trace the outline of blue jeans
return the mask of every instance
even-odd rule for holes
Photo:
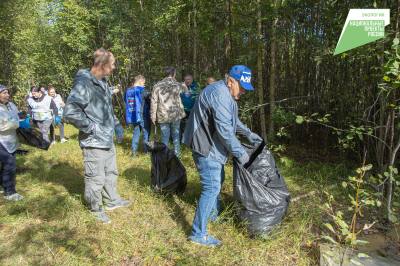
[[[201,188],[201,193],[195,213],[192,229],[192,236],[199,237],[203,237],[207,235],[207,225],[210,218],[215,220],[220,211],[220,193],[221,187],[224,181],[224,165],[214,160],[202,156],[195,153],[193,153],[193,158],[200,176]]]
[[[175,155],[179,156],[180,154],[180,141],[179,137],[180,133],[180,120],[170,123],[160,123],[161,135],[161,142],[168,146],[170,137],[171,134],[172,136],[172,140],[173,142]]]
[[[132,152],[135,153],[137,152],[139,143],[139,140],[141,132],[143,132],[143,143],[145,143],[149,141],[150,131],[150,129],[146,123],[142,122],[138,123],[136,123],[131,126],[133,126],[132,145]],[[143,151],[146,152],[147,152],[147,150],[146,145],[143,145]]]

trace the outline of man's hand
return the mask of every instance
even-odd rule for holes
[[[117,143],[121,143],[123,142],[124,134],[124,130],[121,124],[119,124],[115,126],[115,131],[117,139]]]
[[[255,133],[252,132],[251,134],[247,136],[248,141],[253,145],[261,143],[263,140],[260,136]]]
[[[246,153],[245,153],[239,158],[238,159],[239,163],[243,165],[247,163],[250,159],[249,155]]]

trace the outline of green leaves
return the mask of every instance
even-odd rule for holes
[[[296,120],[295,120],[297,124],[302,124],[304,121],[304,117],[302,116],[298,116],[300,115],[296,116]]]

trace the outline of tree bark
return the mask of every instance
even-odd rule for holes
[[[269,137],[270,139],[274,139],[275,133],[274,125],[273,116],[275,109],[275,105],[276,83],[276,52],[277,48],[276,33],[276,26],[278,22],[278,19],[275,15],[272,20],[271,29],[270,39],[271,43],[270,53],[271,63],[270,67],[269,86],[269,103],[270,107],[269,112],[269,131],[268,129]],[[274,8],[276,8],[276,4],[275,3]]]
[[[257,23],[258,43],[257,72],[257,88],[259,104],[262,105],[259,110],[260,118],[261,135],[265,141],[267,139],[266,122],[264,99],[263,76],[264,78],[263,72],[263,68],[265,52],[265,48],[262,24],[262,11],[261,0],[257,0]]]
[[[193,0],[193,32],[194,36],[193,41],[193,75],[196,79],[197,76],[198,62],[198,38],[197,19],[197,4],[196,0]]]
[[[232,47],[231,32],[231,20],[232,22],[231,13],[231,2],[230,0],[226,0],[225,5],[225,11],[226,15],[225,24],[225,32],[224,37],[225,47],[224,51],[225,59],[225,70],[224,68],[225,74],[229,68],[231,64],[231,51]]]

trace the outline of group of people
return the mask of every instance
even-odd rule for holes
[[[144,132],[144,140],[148,142],[150,130],[150,121],[161,128],[162,141],[167,144],[171,134],[176,155],[180,153],[180,140],[179,133],[181,120],[186,117],[186,124],[181,141],[192,150],[193,158],[200,176],[201,193],[195,213],[192,230],[189,240],[197,244],[213,247],[222,244],[219,240],[209,235],[207,231],[207,222],[216,220],[221,211],[220,192],[224,179],[224,167],[230,154],[243,164],[249,161],[249,156],[241,144],[236,134],[244,136],[252,143],[257,143],[263,140],[239,121],[237,101],[244,92],[253,90],[251,83],[251,69],[242,65],[236,65],[231,68],[225,79],[220,81],[210,80],[208,85],[201,92],[190,74],[185,77],[185,85],[176,81],[176,71],[172,66],[165,69],[165,78],[156,84],[150,93],[145,88],[145,78],[140,75],[136,76],[131,86],[125,93],[126,109],[126,122],[134,127],[132,145],[133,155],[137,152],[140,131]],[[111,222],[106,212],[117,208],[130,206],[131,202],[122,198],[118,193],[117,184],[118,174],[114,141],[114,133],[120,142],[123,138],[123,128],[114,113],[112,101],[113,88],[109,86],[106,79],[115,70],[115,59],[112,53],[102,48],[95,51],[92,68],[79,70],[76,74],[71,92],[63,108],[63,120],[79,129],[79,144],[83,152],[84,175],[84,197],[92,213],[100,222],[107,223]],[[1,174],[5,197],[16,197],[15,184],[15,156],[16,142],[15,131],[18,126],[17,108],[10,102],[7,87],[0,86],[0,158],[2,165]],[[32,93],[32,98],[45,100],[43,95]],[[47,99],[46,104],[51,108],[55,103],[53,99]],[[34,107],[38,100],[29,100]],[[58,115],[55,108],[53,114]],[[47,118],[38,121],[47,121]]]
[[[48,88],[32,86],[30,92],[26,98],[27,108],[31,124],[36,126],[40,131],[44,140],[52,144],[54,144],[56,140],[55,131],[55,127],[59,127],[60,133],[60,142],[63,143],[68,140],[64,137],[64,125],[62,119],[63,109],[65,104],[60,94],[57,94],[54,86],[50,85],[49,84]]]
[[[143,143],[149,142],[151,130],[151,124],[160,127],[161,133],[161,142],[167,145],[172,137],[175,155],[180,156],[180,146],[182,134],[187,120],[201,91],[198,83],[193,78],[193,74],[185,74],[183,83],[179,83],[176,79],[176,69],[173,67],[165,67],[165,78],[155,84],[151,92],[145,88],[146,80],[142,74],[135,77],[126,91],[124,96],[125,104],[125,114],[126,124],[133,126],[132,145],[132,153],[134,157],[137,154],[139,143],[140,134],[143,133]],[[212,76],[207,79],[208,85],[216,81]],[[143,144],[143,151],[147,153],[147,147]]]

